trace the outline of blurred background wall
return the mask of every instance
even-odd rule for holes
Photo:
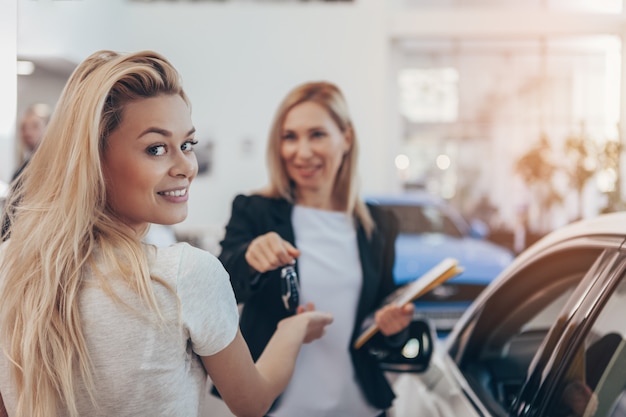
[[[624,165],[621,160],[624,113],[623,37],[626,29],[623,0],[364,0],[342,1],[248,0],[147,1],[117,0],[1,0],[11,13],[1,16],[15,25],[3,26],[3,39],[15,39],[16,48],[3,49],[3,69],[16,58],[36,63],[33,74],[15,76],[6,91],[16,91],[17,100],[10,93],[1,99],[5,118],[0,127],[0,180],[8,181],[13,169],[15,119],[25,107],[37,101],[53,105],[74,65],[99,48],[126,51],[153,49],[167,56],[180,71],[193,105],[193,117],[206,170],[193,184],[189,219],[175,227],[179,233],[218,235],[230,212],[230,203],[235,194],[261,188],[265,183],[265,138],[278,101],[297,83],[322,79],[336,82],[345,92],[362,146],[360,165],[363,192],[397,191],[416,186],[442,196],[470,217],[489,207],[489,222],[494,229],[511,230],[522,216],[528,227],[540,234],[573,220],[622,207]]]

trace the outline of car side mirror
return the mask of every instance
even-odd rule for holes
[[[421,319],[414,319],[403,333],[403,340],[395,346],[391,343],[387,343],[384,347],[379,346],[373,347],[369,347],[369,351],[377,360],[382,370],[392,372],[401,372],[420,373],[425,371],[429,366],[434,346],[433,328],[428,321]]]

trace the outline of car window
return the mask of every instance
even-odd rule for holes
[[[461,237],[462,233],[456,226],[452,220],[438,207],[434,206],[424,206],[422,209],[424,215],[428,221],[430,226],[431,230],[437,233],[442,233],[448,235],[457,237]]]
[[[568,286],[561,294],[557,294],[557,298],[552,301],[541,310],[537,312],[536,316],[531,316],[529,321],[523,325],[520,334],[531,332],[544,331],[550,328],[568,299],[569,299],[573,291],[573,286]]]
[[[519,322],[512,320],[502,327],[503,332],[499,334],[494,333],[474,361],[470,361],[463,367],[463,371],[472,386],[488,404],[491,403],[491,409],[504,416],[514,401],[525,380],[528,369],[532,360],[548,333],[551,326],[557,318],[559,313],[571,295],[576,284],[583,276],[569,276],[570,279],[562,283],[566,286],[553,286],[541,294],[541,298],[534,299],[526,308],[517,311]],[[513,332],[513,327],[519,329]],[[513,326],[505,330],[509,325]]]
[[[531,362],[577,286],[602,251],[596,249],[585,251],[570,251],[553,254],[520,270],[486,300],[484,304],[457,339],[458,343],[453,343],[449,352],[457,362],[461,371],[476,394],[487,408],[496,416],[508,416],[508,410],[515,400],[526,379]],[[566,264],[563,259],[571,260]]]
[[[620,279],[599,313],[585,339],[584,343],[576,352],[555,392],[552,402],[549,408],[550,417],[592,417],[626,417],[626,316],[626,278],[624,278],[624,261],[622,261]]]
[[[393,205],[385,206],[392,211],[397,218],[399,222],[400,233],[410,234],[433,233],[440,233],[456,237],[462,237],[463,234],[449,216],[439,207],[434,205],[428,206],[423,206]]]

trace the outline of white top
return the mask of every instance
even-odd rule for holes
[[[353,330],[359,296],[362,285],[362,272],[353,220],[344,213],[315,209],[296,205],[293,210],[292,217],[296,245],[302,254],[297,260],[301,286],[301,304],[313,302],[317,310],[331,312],[334,317],[333,323],[327,327],[325,335],[319,340],[303,346],[297,360],[294,374],[277,407],[269,415],[273,417],[377,416],[381,411],[370,406],[358,386],[354,373],[349,351],[350,338]]]
[[[192,417],[213,415],[208,407],[211,386],[198,355],[210,356],[224,349],[234,338],[238,329],[238,311],[228,275],[220,263],[213,255],[184,243],[180,243],[166,248],[157,249],[148,257],[151,274],[164,280],[174,289],[174,293],[155,283],[154,289],[167,324],[161,327],[153,320],[140,316],[134,309],[145,312],[136,295],[112,279],[113,288],[128,305],[123,305],[114,301],[100,289],[91,271],[85,275],[85,286],[80,295],[80,308],[87,345],[95,370],[95,396],[100,409],[94,409],[83,387],[77,387],[78,409],[80,416],[187,416]],[[10,416],[14,414],[16,398],[12,379],[8,378],[7,358],[0,354],[0,389]],[[177,296],[180,301],[180,317]]]

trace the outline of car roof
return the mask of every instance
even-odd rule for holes
[[[615,212],[577,221],[561,227],[549,233],[514,258],[513,262],[506,267],[490,285],[496,286],[489,291],[482,292],[479,297],[465,313],[459,321],[463,325],[456,325],[452,332],[448,341],[452,343],[467,323],[468,318],[473,315],[477,307],[492,296],[496,288],[504,285],[513,276],[514,272],[541,256],[543,252],[547,253],[556,245],[580,239],[589,238],[626,239],[626,212]]]
[[[518,264],[525,263],[528,258],[531,258],[548,249],[556,243],[574,239],[589,237],[599,237],[603,236],[610,237],[626,238],[626,212],[616,212],[614,213],[604,214],[591,218],[577,221],[562,227],[548,234],[519,255],[508,268],[516,268]]]

